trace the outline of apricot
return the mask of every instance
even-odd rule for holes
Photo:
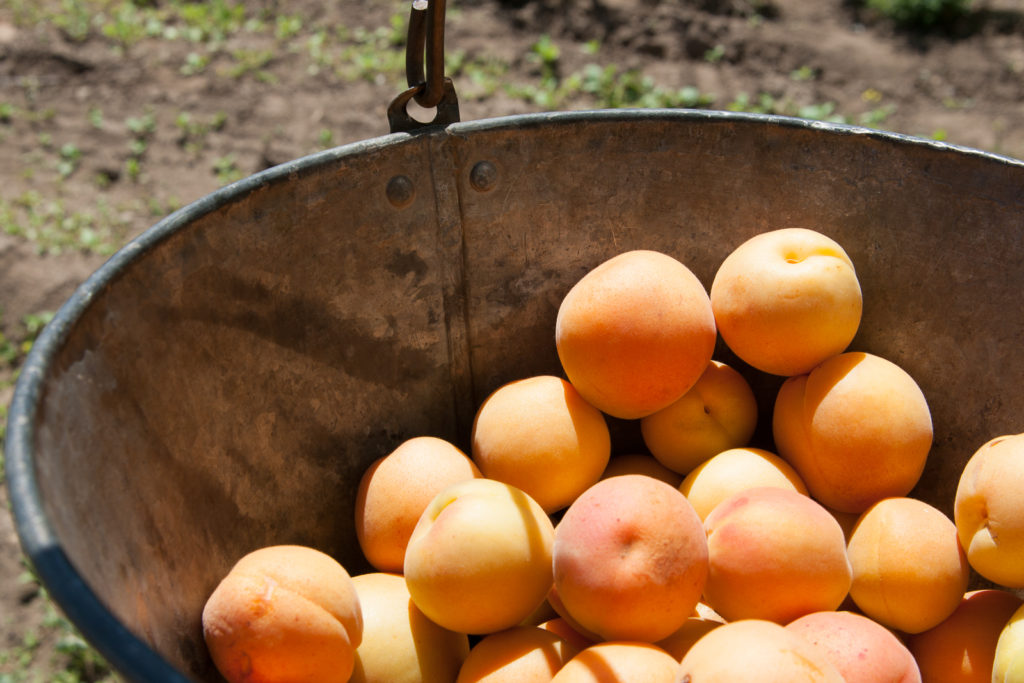
[[[449,442],[435,437],[421,436],[406,440],[390,453],[371,464],[361,477],[357,492],[355,508],[355,528],[359,544],[367,560],[379,571],[400,573],[403,567],[405,550],[414,527],[430,501],[444,488],[454,483],[482,476],[477,467],[466,454]]]
[[[1009,588],[1024,588],[1024,497],[1020,496],[1024,488],[1024,434],[996,437],[979,448],[966,463],[959,480],[954,503],[954,519],[960,540],[975,571],[990,581]]]
[[[472,458],[484,476],[510,484],[526,492],[547,512],[551,513],[566,507],[580,494],[599,479],[609,461],[611,446],[609,430],[603,414],[584,400],[568,381],[554,376],[537,376],[508,383],[495,390],[478,409],[472,429]]]
[[[552,632],[564,639],[570,646],[578,652],[588,647],[596,642],[593,637],[589,637],[583,634],[568,621],[564,618],[559,616],[540,623],[538,627]]]
[[[683,479],[683,475],[673,471],[663,465],[651,455],[640,453],[630,453],[611,457],[601,478],[604,479],[625,474],[637,474],[649,476],[664,482],[674,487],[678,487]]]
[[[701,522],[683,495],[675,488],[645,475],[625,475],[599,481],[571,504],[556,528],[553,552],[554,587],[561,604],[576,623],[605,640],[658,641],[676,631],[693,612],[703,588],[707,572],[707,547]]]
[[[257,681],[269,683],[302,680],[344,683],[353,671],[356,649],[362,643],[363,623],[360,602],[351,577],[342,565],[325,553],[306,546],[279,545],[257,549],[241,558],[223,578],[205,603],[201,618],[204,639],[217,670],[231,683]]]
[[[1000,633],[995,650],[991,683],[1018,683],[1024,679],[1024,605],[1014,612]]]
[[[517,487],[484,478],[457,483],[441,491],[428,505],[412,534],[405,556],[404,574],[413,602],[429,618],[449,630],[471,634],[488,634],[520,624],[542,604],[552,585],[552,549],[554,530],[552,523],[538,503]]]
[[[694,644],[713,629],[723,625],[724,621],[698,616],[690,616],[678,630],[666,638],[654,644],[667,652],[679,662]]]
[[[689,268],[671,256],[656,251],[636,250],[619,254],[586,273],[563,298],[556,317],[555,334],[556,349],[567,378],[587,401],[607,414],[624,419],[641,418],[666,407],[681,397],[697,382],[711,360],[717,336],[713,313],[706,289]]]
[[[549,683],[555,674],[579,651],[555,632],[534,626],[520,626],[485,636],[473,648],[458,674],[456,683]]]
[[[865,615],[888,627],[910,634],[923,632],[938,625],[952,614],[966,592],[971,571],[952,521],[939,510],[915,498],[886,498],[870,507],[858,521],[848,542],[848,553],[853,570],[850,597]]]
[[[676,683],[728,683],[750,681],[761,683],[841,683],[843,678],[823,652],[795,633],[774,622],[756,619],[744,619],[723,625],[712,630],[694,644],[682,659]]]
[[[721,362],[712,360],[694,386],[675,402],[641,420],[641,434],[646,445],[656,459],[671,470],[685,474],[718,453],[729,449],[748,445],[757,425],[758,407],[754,393],[746,379],[736,370]]]
[[[773,416],[773,430],[777,452],[796,469],[813,497],[827,507],[842,512],[860,513],[882,498],[906,496],[920,479],[932,442],[933,433],[930,411],[921,389],[909,374],[891,361],[867,353],[847,352],[824,361],[808,374],[789,378],[782,385],[776,397]]]
[[[595,644],[578,653],[552,678],[552,683],[632,683],[636,681],[647,683],[674,683],[679,664],[672,656],[652,644],[636,642],[620,642],[612,641]]]
[[[431,621],[413,604],[404,579],[401,575],[390,573],[371,573],[352,577],[358,595],[363,615],[363,638],[356,651],[356,657],[350,683],[425,683],[454,680],[470,651],[468,635],[445,629]]]
[[[813,499],[792,490],[773,487],[757,487],[742,491],[722,501],[705,519],[710,569],[703,595],[706,603],[726,620],[757,619],[786,623],[807,613],[837,609],[847,594],[852,578],[842,530],[833,516]]]
[[[705,521],[708,515],[721,501],[743,490],[763,486],[772,486],[788,489],[807,496],[807,489],[796,471],[784,460],[775,454],[763,449],[753,448],[733,448],[715,455],[692,471],[685,478],[678,488],[687,498],[701,519]]]
[[[991,683],[997,642],[1003,629],[1013,614],[1022,604],[1021,598],[1005,590],[993,589],[981,589],[966,593],[952,615],[933,628],[907,637],[907,646],[916,659],[924,681],[959,683]]]
[[[852,261],[840,245],[825,235],[809,229],[788,228],[758,234],[741,244],[725,258],[717,271],[710,289],[710,299],[718,330],[727,346],[741,359],[753,367],[770,374],[785,376],[804,374],[825,360],[844,351],[853,339],[859,327],[862,311],[862,293]]]
[[[917,664],[911,653],[895,634],[868,617],[847,611],[828,611],[809,614],[792,621],[784,627],[799,635],[823,652],[847,683],[874,683],[881,681],[896,683],[921,683],[922,677]]]

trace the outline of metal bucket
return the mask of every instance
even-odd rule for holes
[[[958,474],[972,452],[992,435],[1024,431],[1024,355],[1018,352],[1024,329],[1024,162],[939,143],[850,127],[765,116],[672,110],[644,110],[527,115],[437,126],[415,134],[397,133],[296,160],[228,186],[166,218],[120,251],[73,295],[40,337],[25,364],[11,406],[6,450],[9,487],[21,541],[47,589],[80,630],[127,679],[140,681],[219,680],[202,641],[200,615],[205,599],[234,560],[255,547],[276,543],[310,544],[336,556],[353,574],[369,569],[354,538],[352,501],[363,468],[407,438],[428,433],[467,446],[471,417],[482,398],[505,381],[540,373],[561,374],[553,342],[553,323],[560,298],[590,268],[625,249],[660,249],[682,261],[709,287],[719,263],[744,239],[771,228],[804,227],[824,232],[844,245],[857,268],[865,300],[863,323],[852,347],[896,361],[918,381],[930,403],[935,427],[934,447],[915,495],[950,513]],[[751,373],[720,345],[715,357],[734,363],[753,380],[765,423],[781,379]],[[638,447],[636,424],[620,421],[614,426],[618,452]],[[763,423],[756,440],[770,448],[770,432]]]

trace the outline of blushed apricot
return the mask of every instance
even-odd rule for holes
[[[889,683],[921,683],[922,678],[915,659],[905,645],[888,629],[865,616],[847,611],[827,611],[812,613],[799,618],[784,627],[801,636],[825,654],[826,658],[834,665],[847,683],[875,683],[881,681]]]
[[[458,674],[456,683],[550,683],[555,674],[579,651],[553,631],[533,626],[520,626],[485,636],[473,648]]]
[[[791,490],[807,496],[807,489],[797,473],[788,463],[773,453],[759,448],[734,448],[722,452],[714,456],[689,473],[679,487],[703,521],[721,501],[743,490],[763,486],[773,486]]]
[[[424,510],[435,495],[450,484],[482,476],[477,467],[468,456],[451,443],[435,437],[423,436],[407,440],[390,453],[374,462],[362,475],[357,492],[355,511],[355,520],[357,539],[367,560],[379,571],[402,573],[405,550],[413,530]]]
[[[952,521],[939,510],[917,499],[896,497],[882,500],[868,509],[858,521],[848,542],[848,554],[854,572],[849,595],[864,614],[884,625],[908,634],[919,633],[934,627],[950,616],[959,604],[968,586],[970,569]]]
[[[609,461],[611,446],[607,424],[601,412],[586,402],[569,382],[555,376],[537,376],[508,383],[495,390],[478,409],[472,429],[472,458],[484,476],[518,487],[536,500],[546,512],[551,513],[566,507],[581,493],[599,479]]]
[[[606,640],[658,641],[676,631],[693,612],[702,592],[707,571],[707,547],[701,522],[683,495],[668,484],[643,475],[624,475],[599,481],[574,501],[556,527],[553,552],[554,586],[563,607],[582,627]]]
[[[710,569],[703,596],[708,605],[728,621],[758,619],[786,623],[807,613],[836,609],[842,602],[850,588],[851,570],[842,529],[832,515],[813,499],[792,490],[772,487],[759,487],[744,490],[722,501],[705,519]]]
[[[669,255],[649,250],[634,250],[617,255],[589,271],[574,285],[561,302],[556,318],[555,337],[557,353],[568,379],[588,402],[607,414],[624,419],[640,418],[662,409],[682,397],[698,380],[711,360],[717,336],[710,300],[703,284],[685,265]]]
[[[843,683],[843,678],[823,653],[800,636],[773,622],[755,619],[745,619],[726,624],[712,630],[694,644],[682,659],[675,683]]]
[[[609,641],[590,646],[573,657],[552,679],[552,683],[632,683],[636,681],[647,683],[674,683],[678,662],[670,655],[654,645],[646,643]]]
[[[431,621],[413,604],[404,579],[401,575],[390,573],[372,573],[355,576],[352,580],[358,594],[363,616],[363,638],[356,652],[356,660],[349,683],[428,683],[454,680],[470,651],[468,636],[445,629]]]
[[[999,637],[1010,618],[1022,604],[1021,598],[1006,590],[982,589],[968,592],[950,616],[933,628],[907,637],[907,646],[916,659],[925,683],[991,683],[996,649]]]
[[[729,449],[746,446],[752,437],[757,424],[758,408],[754,393],[746,379],[737,371],[724,363],[712,360],[696,383],[680,398],[665,408],[641,419],[642,438],[654,457],[669,469],[685,475],[716,454]]]
[[[720,620],[698,616],[690,616],[678,630],[666,638],[654,644],[667,652],[679,662],[694,644],[710,631],[726,623]]]
[[[247,554],[236,563],[208,598],[202,613],[202,625],[205,642],[218,671],[231,683],[255,681],[270,683],[308,680],[343,683],[348,680],[353,668],[356,650],[362,640],[363,624],[360,602],[351,578],[343,566],[325,553],[303,546],[282,545],[265,547]]]
[[[808,374],[789,378],[783,383],[776,397],[773,416],[773,430],[777,452],[796,469],[813,497],[827,507],[842,512],[860,513],[882,498],[906,496],[920,479],[932,442],[933,435],[930,411],[922,390],[909,374],[891,361],[867,353],[849,352],[827,359]]]

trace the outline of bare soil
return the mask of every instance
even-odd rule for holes
[[[0,230],[0,333],[17,344],[26,338],[22,317],[58,308],[115,247],[148,228],[162,216],[209,193],[226,182],[321,149],[387,134],[386,106],[404,87],[400,76],[350,77],[336,69],[316,69],[303,43],[275,38],[272,31],[238,31],[226,37],[204,68],[190,75],[182,71],[196,47],[187,41],[148,36],[119,52],[98,30],[75,35],[51,22],[28,23],[5,1],[0,4],[0,106],[11,105],[13,114],[0,113],[0,224],[30,225],[32,217],[59,215],[72,223],[91,211],[93,235],[63,244],[19,230]],[[564,78],[593,63],[635,70],[666,91],[693,86],[719,110],[746,99],[748,109],[762,101],[785,113],[832,112],[848,120],[1024,159],[1024,0],[981,0],[955,25],[939,32],[906,31],[844,0],[466,0],[448,5],[446,46],[473,59],[505,64],[489,87],[467,70],[453,74],[463,121],[536,111],[544,106],[507,90],[506,86],[536,87],[545,71],[530,47],[545,35],[560,48],[553,74]],[[36,584],[26,580],[12,519],[0,513],[0,654],[0,680],[52,680],[65,661],[55,647],[66,632],[48,625],[53,618]],[[314,26],[380,29],[408,5],[393,0],[349,0],[341,2],[246,0],[247,13],[286,11],[302,17],[305,34]],[[6,363],[0,356],[0,405],[8,405],[20,357]],[[588,110],[604,103],[586,92],[568,92],[556,107]],[[243,56],[262,56],[259,64],[238,74]],[[182,114],[196,126],[186,130]]]

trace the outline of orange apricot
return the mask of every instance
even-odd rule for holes
[[[636,250],[622,253],[598,265],[575,284],[562,300],[556,317],[555,338],[558,356],[568,379],[588,402],[609,415],[626,419],[642,418],[673,403],[693,387],[710,362],[717,336],[714,318],[706,289],[689,268],[671,256],[656,251]]]
[[[231,569],[208,598],[202,613],[203,636],[210,654],[219,672],[231,683],[255,681],[270,683],[304,680],[345,683],[353,672],[356,650],[362,640],[363,620],[358,595],[347,571],[329,555],[305,546],[280,545],[261,548],[242,557]]]

